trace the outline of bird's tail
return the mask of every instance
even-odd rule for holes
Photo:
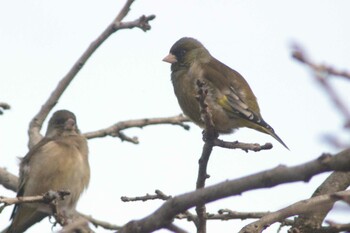
[[[273,128],[263,120],[261,118],[261,122],[260,120],[259,124],[255,124],[252,128],[253,128],[263,133],[264,133],[268,134],[274,138],[280,143],[287,149],[290,150],[288,147],[282,140],[275,132]]]
[[[271,136],[284,146],[285,148],[289,150],[288,146],[284,143],[280,137],[276,134],[274,129],[261,118],[260,118],[258,122],[250,122],[252,121],[246,123],[247,127],[257,130],[263,133],[265,133]]]
[[[24,232],[33,225],[40,221],[47,216],[49,215],[46,213],[41,212],[34,208],[30,208],[27,204],[21,204],[23,205],[19,207],[13,218],[13,220],[9,227],[5,229],[2,233],[20,233]]]
[[[7,233],[9,229],[9,227],[8,227],[4,229],[0,232],[1,233]]]
[[[271,127],[272,131],[267,130],[266,133],[270,135],[274,138],[280,143],[287,149],[290,150],[287,145],[283,142],[281,138],[276,134],[272,128]]]

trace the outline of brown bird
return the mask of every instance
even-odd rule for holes
[[[58,209],[59,213],[68,218],[74,215],[76,206],[81,193],[87,188],[90,177],[90,169],[88,161],[88,151],[87,140],[81,135],[76,122],[76,117],[72,112],[65,110],[61,110],[54,113],[49,122],[45,137],[36,145],[21,159],[20,166],[20,173],[17,197],[39,195],[43,194],[50,190],[66,190],[70,192],[70,195],[66,196],[64,200],[58,200]],[[10,233],[20,233],[25,231],[30,227],[44,218],[52,214],[52,211],[47,204],[39,203],[25,203],[15,205],[14,209],[11,216],[12,224],[3,232]]]
[[[269,124],[262,118],[256,97],[245,79],[237,72],[213,57],[205,47],[197,40],[193,38],[185,37],[180,39],[171,47],[170,52],[162,61],[171,63],[171,78],[176,96],[179,104],[184,113],[195,123],[203,128],[205,125],[201,117],[199,104],[196,99],[197,91],[196,80],[202,80],[208,86],[208,93],[206,100],[211,113],[214,126],[217,132],[222,134],[231,133],[236,129],[243,127],[247,127],[270,135],[288,149],[286,145]]]

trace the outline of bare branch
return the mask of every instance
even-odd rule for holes
[[[207,173],[207,166],[211,152],[212,152],[213,145],[210,140],[210,142],[206,141],[203,147],[201,159],[200,157],[199,162],[199,167],[197,180],[196,187],[197,190],[201,189],[205,187],[205,180],[210,177]],[[197,233],[205,233],[206,231],[206,208],[204,204],[205,203],[200,203],[200,204],[196,206],[196,211],[198,218],[198,222]]]
[[[196,97],[199,103],[201,115],[201,117],[205,124],[205,129],[203,132],[203,141],[205,142],[202,150],[202,154],[199,160],[199,167],[196,185],[196,190],[201,189],[205,187],[205,183],[206,179],[210,177],[207,173],[207,167],[208,163],[214,144],[214,140],[218,138],[218,134],[215,128],[210,111],[208,110],[208,106],[205,100],[208,93],[208,90],[204,81],[197,80],[198,94]],[[196,211],[198,219],[197,233],[206,233],[206,208],[203,202],[196,206]]]
[[[122,29],[128,29],[139,28],[145,32],[151,29],[151,27],[149,23],[149,21],[153,20],[157,16],[153,15],[148,16],[142,15],[137,19],[133,21],[127,22],[122,22],[114,24],[116,25],[117,30]]]
[[[158,199],[161,200],[167,200],[172,197],[170,196],[168,196],[164,194],[164,193],[159,190],[155,190],[155,195],[146,194],[145,196],[135,197],[130,197],[122,196],[121,199],[124,202],[143,201],[154,200]]]
[[[243,220],[245,219],[249,219],[260,218],[267,214],[269,214],[269,212],[241,212],[233,211],[229,209],[220,209],[218,212],[218,214],[208,214],[207,218],[209,219],[216,220],[222,220],[239,219]]]
[[[334,193],[336,194],[332,194],[334,198],[339,199],[337,200],[341,200],[345,202],[349,205],[350,205],[350,195],[345,195]]]
[[[329,224],[329,227],[324,227],[325,231],[332,232],[330,231],[337,232],[346,232],[344,231],[349,232],[350,230],[350,223],[344,224],[337,223],[333,221],[326,220],[326,223]]]
[[[294,44],[292,49],[293,49],[292,53],[292,57],[301,62],[307,65],[311,68],[316,71],[317,70],[326,72],[327,74],[342,77],[348,79],[350,79],[350,72],[343,70],[345,71],[340,71],[336,69],[329,65],[323,64],[318,64],[312,61],[309,58],[306,54],[304,49],[298,44]]]
[[[23,196],[12,198],[0,197],[0,203],[4,203],[6,205],[10,205],[24,203],[33,203],[38,202],[49,203],[53,201],[59,199],[59,200],[63,200],[65,196],[70,195],[70,192],[61,190],[57,191],[49,191],[42,195],[30,196]]]
[[[91,223],[97,228],[97,227],[101,227],[108,230],[119,230],[121,228],[120,226],[96,219],[91,216],[83,214],[84,213],[79,213],[80,217],[81,216]]]
[[[141,228],[143,232],[147,232],[154,231],[169,225],[177,214],[182,213],[191,208],[200,204],[212,202],[216,200],[235,195],[240,195],[244,192],[250,190],[271,187],[284,183],[299,181],[308,181],[314,175],[333,170],[338,171],[350,171],[350,149],[341,152],[334,156],[327,155],[323,155],[317,159],[307,163],[292,167],[280,166],[276,168],[233,180],[224,182],[171,198],[164,203],[161,207],[152,214],[145,218],[137,221],[132,221],[125,225],[118,233],[128,232],[139,233]]]
[[[200,80],[197,80],[198,94],[196,97],[199,103],[200,107],[201,117],[205,124],[205,129],[203,132],[203,140],[205,143],[203,147],[201,158],[199,160],[199,168],[196,186],[197,191],[205,186],[205,180],[210,177],[207,173],[207,166],[213,147],[217,146],[225,148],[235,149],[238,148],[248,152],[248,150],[259,151],[265,149],[271,149],[273,144],[269,143],[262,146],[255,144],[239,143],[238,141],[234,142],[226,142],[217,138],[219,135],[215,128],[210,111],[209,112],[208,106],[205,100],[208,93],[208,90],[204,81]],[[205,205],[201,203],[201,205],[196,206],[196,210],[198,218],[199,224],[198,222],[197,233],[206,233],[206,220],[207,215]]]
[[[215,139],[214,142],[214,146],[231,149],[241,149],[247,152],[250,150],[256,152],[263,150],[268,150],[273,148],[272,144],[270,143],[265,143],[264,145],[260,145],[256,143],[244,143],[236,141],[232,142],[229,142],[218,139]]]
[[[56,191],[51,191],[51,190],[42,195],[32,196],[22,196],[14,198],[10,198],[0,197],[0,203],[4,204],[0,209],[4,208],[9,205],[15,204],[30,203],[37,203],[39,202],[48,204],[53,214],[51,214],[55,217],[56,223],[54,224],[58,223],[63,226],[67,224],[69,221],[66,215],[58,210],[57,204],[58,204],[57,200],[64,200],[65,196],[70,195],[70,192],[62,190]]]
[[[211,114],[208,108],[208,105],[205,100],[208,93],[208,90],[204,81],[198,79],[196,83],[198,89],[196,98],[199,103],[202,121],[205,123],[205,129],[203,132],[203,140],[205,143],[203,147],[201,158],[199,160],[199,167],[197,180],[196,187],[197,190],[205,187],[205,180],[210,177],[207,173],[207,166],[213,147],[217,146],[225,148],[235,149],[238,148],[248,152],[248,150],[259,151],[265,149],[271,149],[273,144],[269,143],[262,146],[255,144],[239,143],[238,141],[234,142],[226,142],[217,138],[219,135],[215,128],[212,118]],[[196,210],[198,218],[197,231],[199,233],[206,233],[206,222],[207,216],[206,209],[204,204],[196,205]]]
[[[189,233],[183,229],[179,227],[174,224],[171,224],[165,227],[165,228],[172,232],[177,233]]]
[[[346,120],[345,126],[350,128],[350,112],[345,103],[341,99],[336,91],[331,85],[329,77],[332,76],[341,76],[350,79],[350,73],[346,71],[339,71],[328,65],[318,64],[310,59],[304,49],[299,45],[295,45],[292,52],[292,56],[297,60],[309,67],[313,72],[315,80],[323,87],[327,95],[329,95],[336,108],[342,113]],[[314,211],[299,215],[295,220],[292,230],[297,229],[305,233],[309,233],[314,232],[314,229],[321,228],[324,219],[333,206],[331,202],[326,205]],[[350,185],[350,173],[342,172],[334,172],[319,186],[312,196],[313,197],[320,195],[329,194],[344,190]],[[349,146],[342,142],[337,138],[330,135],[326,135],[325,138],[329,143],[339,148],[346,148]]]
[[[10,105],[4,102],[0,102],[0,115],[3,114],[3,110],[9,110],[11,108]]]
[[[299,61],[308,66],[313,70],[315,78],[321,86],[322,86],[333,102],[338,110],[342,113],[346,120],[345,127],[350,128],[350,112],[346,105],[343,102],[329,82],[328,77],[330,75],[340,76],[345,78],[350,79],[350,73],[345,71],[339,71],[327,65],[317,64],[309,59],[305,52],[300,45],[295,45],[293,48],[292,57]]]
[[[199,222],[198,220],[198,216],[191,213],[190,211],[186,210],[185,212],[177,214],[175,217],[177,219],[187,219],[185,220],[190,221],[194,223],[197,229],[198,227]]]
[[[41,108],[39,112],[34,116],[29,125],[28,133],[29,137],[29,142],[28,144],[29,148],[33,147],[43,137],[40,133],[41,128],[44,121],[50,112],[57,103],[59,99],[67,88],[73,79],[82,68],[91,56],[107,38],[115,32],[121,29],[132,28],[136,27],[140,28],[145,31],[150,29],[149,21],[153,20],[155,17],[154,15],[148,16],[142,16],[138,19],[134,21],[128,22],[123,23],[121,22],[127,14],[129,10],[130,6],[133,2],[132,0],[128,0],[118,15],[115,19],[102,33],[95,41],[93,41],[87,49],[63,78],[59,83],[48,99]]]
[[[146,126],[162,124],[168,124],[177,125],[183,127],[186,131],[190,127],[183,122],[189,122],[188,118],[182,115],[176,115],[178,116],[159,118],[147,118],[135,120],[131,120],[119,122],[109,127],[99,130],[91,132],[84,133],[83,135],[88,139],[103,137],[109,136],[114,137],[118,137],[122,140],[125,140],[136,144],[138,143],[138,139],[134,137],[130,138],[125,135],[120,131],[130,128],[136,128],[134,127],[142,128]]]
[[[76,219],[71,223],[68,223],[71,221],[67,221],[66,217],[60,214],[56,207],[57,207],[54,201],[59,200],[63,200],[65,196],[69,195],[70,193],[66,191],[49,191],[42,195],[33,196],[29,196],[10,198],[0,197],[0,203],[5,203],[3,204],[8,205],[26,203],[35,203],[40,202],[50,204],[52,203],[52,208],[56,222],[65,227],[59,232],[76,232],[73,230],[78,229],[82,230],[90,229],[86,226],[87,221],[91,222],[95,227],[99,226],[109,230],[116,230],[120,229],[120,226],[115,225],[102,221],[95,219],[90,216],[80,213],[74,218],[81,218],[77,222]]]
[[[239,195],[246,191],[256,189],[271,187],[284,183],[299,181],[309,181],[312,176],[324,172],[333,170],[342,171],[350,171],[350,149],[342,152],[334,156],[324,155],[313,161],[293,167],[279,166],[276,168],[244,177],[235,180],[227,181],[208,187],[174,197],[165,202],[160,208],[150,215],[138,221],[131,221],[122,228],[118,233],[127,233],[150,232],[164,227],[170,224],[176,215],[185,211],[192,207],[215,201],[216,200],[230,196]]]
[[[122,202],[138,201],[158,200],[157,199],[163,200],[167,200],[171,198],[171,196],[165,194],[161,191],[159,190],[155,190],[156,195],[154,195],[146,194],[145,196],[137,197],[124,197],[126,196],[121,197]],[[194,215],[187,210],[182,213],[179,214],[175,217],[178,219],[187,219],[188,221],[192,221],[197,227],[198,223],[198,217],[195,215]]]
[[[220,209],[217,214],[211,213],[207,213],[206,218],[208,220],[219,220],[223,221],[239,219],[239,220],[252,219],[259,219],[266,215],[270,213],[271,212],[240,212],[234,211],[227,209]],[[184,213],[176,215],[177,220],[178,219],[187,219],[188,221],[192,221],[194,220],[188,218],[188,217],[189,216]],[[291,225],[295,222],[294,221],[286,219],[280,222],[284,224],[285,225]],[[192,214],[192,218],[197,218],[197,216]]]
[[[113,22],[121,22],[126,16],[130,10],[130,8],[132,4],[135,1],[133,0],[127,0],[127,1],[117,16]]]
[[[283,221],[285,218],[300,214],[307,213],[311,211],[319,208],[330,203],[340,200],[333,195],[322,195],[297,202],[287,207],[275,212],[273,212],[262,217],[261,219],[250,224],[241,229],[240,233],[259,233],[268,226],[276,222]],[[335,194],[346,196],[350,196],[350,191],[342,191]]]
[[[311,229],[313,230],[309,232],[316,233],[340,233],[349,232],[350,230],[350,225],[349,223],[347,224],[337,224],[333,226],[332,225],[318,228]],[[293,228],[288,230],[288,233],[304,233],[304,231],[299,231],[301,230]],[[327,220],[326,222],[328,222]]]
[[[292,229],[298,229],[304,232],[313,232],[314,229],[321,228],[323,222],[328,213],[333,207],[333,203],[331,202],[326,205],[326,204],[319,208],[313,211],[307,213],[301,214],[295,219],[295,223]],[[315,197],[321,195],[330,194],[345,190],[350,184],[350,172],[333,172],[315,191],[311,197]]]
[[[9,172],[4,168],[0,168],[0,184],[4,186],[7,189],[11,190],[15,192],[17,192],[18,182],[18,177],[15,175]]]

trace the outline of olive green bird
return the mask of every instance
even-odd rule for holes
[[[212,56],[206,48],[197,40],[193,38],[184,37],[179,40],[171,47],[170,52],[162,61],[171,63],[171,78],[176,96],[180,106],[184,113],[195,123],[204,129],[204,123],[201,116],[199,103],[196,98],[198,88],[196,84],[197,80],[203,80],[208,89],[208,94],[206,100],[211,113],[215,129],[221,134],[232,133],[236,128],[247,127],[270,135],[288,149],[286,145],[274,131],[272,127],[264,121],[261,115],[257,100],[246,80],[236,71],[227,66]]]

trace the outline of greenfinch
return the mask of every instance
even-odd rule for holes
[[[216,131],[221,134],[232,133],[236,128],[247,127],[270,135],[288,149],[286,145],[269,124],[265,122],[261,115],[257,100],[246,80],[237,72],[213,57],[205,47],[197,40],[193,38],[185,37],[180,39],[171,47],[170,53],[162,60],[171,64],[171,79],[178,102],[183,112],[195,123],[204,129],[205,126],[201,116],[199,103],[196,98],[198,91],[197,80],[203,81],[208,89],[206,100]]]
[[[76,117],[72,112],[65,110],[61,110],[54,113],[49,121],[47,131],[45,137],[37,144],[21,159],[20,166],[19,186],[17,195],[18,197],[25,196],[41,195],[51,190],[55,191],[62,190],[70,191],[70,195],[66,196],[63,200],[58,200],[58,208],[59,214],[70,219],[75,213],[75,208],[82,192],[87,188],[90,177],[90,169],[88,161],[88,147],[86,138],[81,135],[76,122]],[[49,215],[52,215],[52,211],[48,204],[40,203],[24,203],[15,205],[13,212],[11,216],[12,221],[10,225],[4,232],[9,233],[20,233],[25,231],[33,225]]]

